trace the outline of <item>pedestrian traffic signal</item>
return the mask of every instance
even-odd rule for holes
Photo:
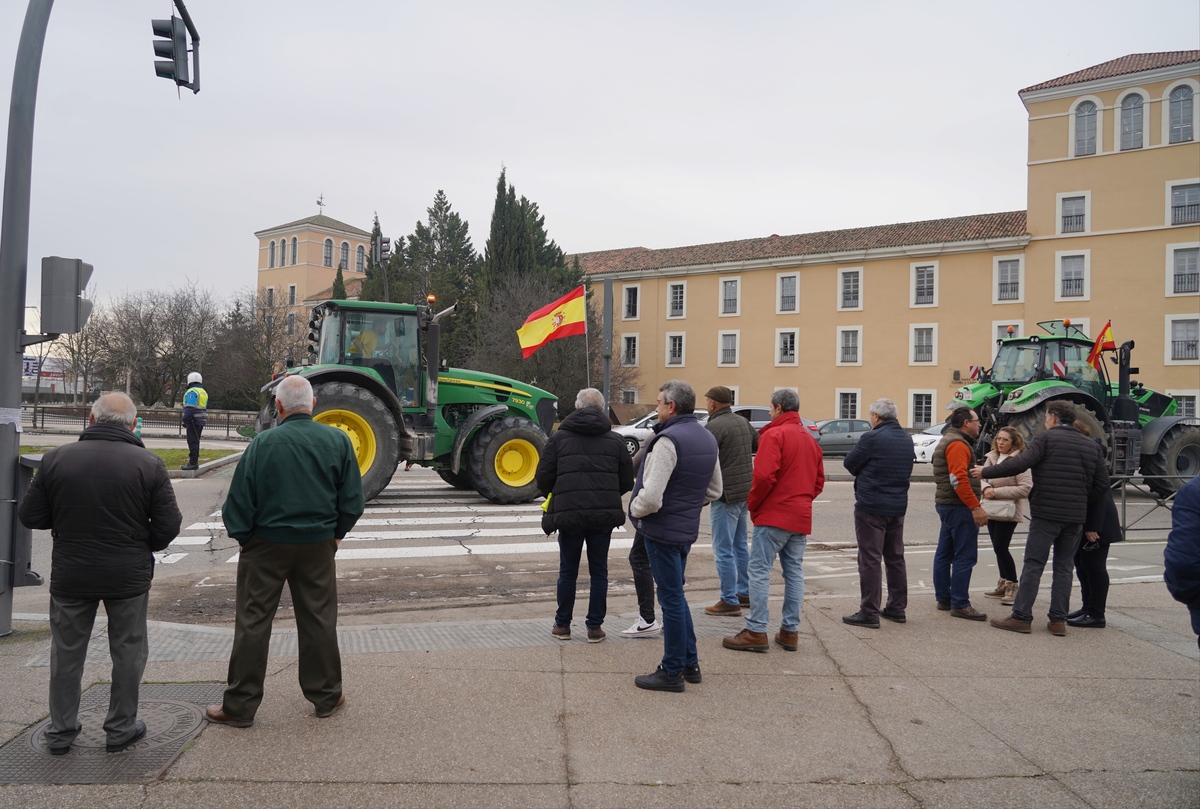
[[[40,328],[43,334],[75,334],[82,330],[92,310],[92,302],[82,297],[93,271],[93,266],[78,259],[70,259],[55,256],[42,258],[42,289],[40,319]]]
[[[189,79],[186,27],[182,19],[173,16],[166,20],[152,20],[152,27],[154,35],[161,38],[153,41],[155,55],[171,61],[155,61],[156,76],[169,79],[181,86],[190,86]]]

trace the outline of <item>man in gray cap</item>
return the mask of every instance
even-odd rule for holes
[[[753,456],[758,444],[758,434],[748,421],[732,411],[733,392],[727,386],[714,386],[705,393],[709,418],[705,426],[717,440],[719,461],[724,488],[722,496],[710,504],[713,555],[720,585],[720,600],[704,609],[708,615],[736,617],[741,615],[741,605],[749,606],[748,581],[748,545],[747,540],[748,514],[747,501],[753,474]]]

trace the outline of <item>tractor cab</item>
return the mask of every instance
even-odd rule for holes
[[[421,380],[422,368],[419,335],[420,331],[417,311],[403,312],[337,307],[323,307],[320,313],[319,334],[315,347],[315,365],[340,365],[371,369],[405,407],[414,407],[423,405]]]
[[[1109,389],[1109,384],[1100,371],[1087,361],[1093,345],[1091,340],[1076,326],[1067,321],[1055,321],[1038,323],[1047,335],[1002,339],[990,373],[990,381],[998,387],[1009,390],[1014,387],[1047,380],[1058,380],[1083,390],[1100,402],[1105,402]]]

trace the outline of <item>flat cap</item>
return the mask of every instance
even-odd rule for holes
[[[719,404],[732,404],[733,399],[732,392],[727,386],[714,386],[708,390],[705,396],[710,399]]]

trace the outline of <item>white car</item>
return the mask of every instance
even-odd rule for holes
[[[653,428],[657,423],[657,412],[653,412],[637,418],[627,424],[613,428],[623,439],[631,456],[635,454],[640,448],[653,434]],[[708,413],[704,410],[695,410],[694,412],[699,422],[703,424],[708,420]]]
[[[914,446],[915,461],[921,463],[928,463],[932,461],[933,452],[940,440],[946,424],[944,422],[932,425],[921,432],[912,435]]]

